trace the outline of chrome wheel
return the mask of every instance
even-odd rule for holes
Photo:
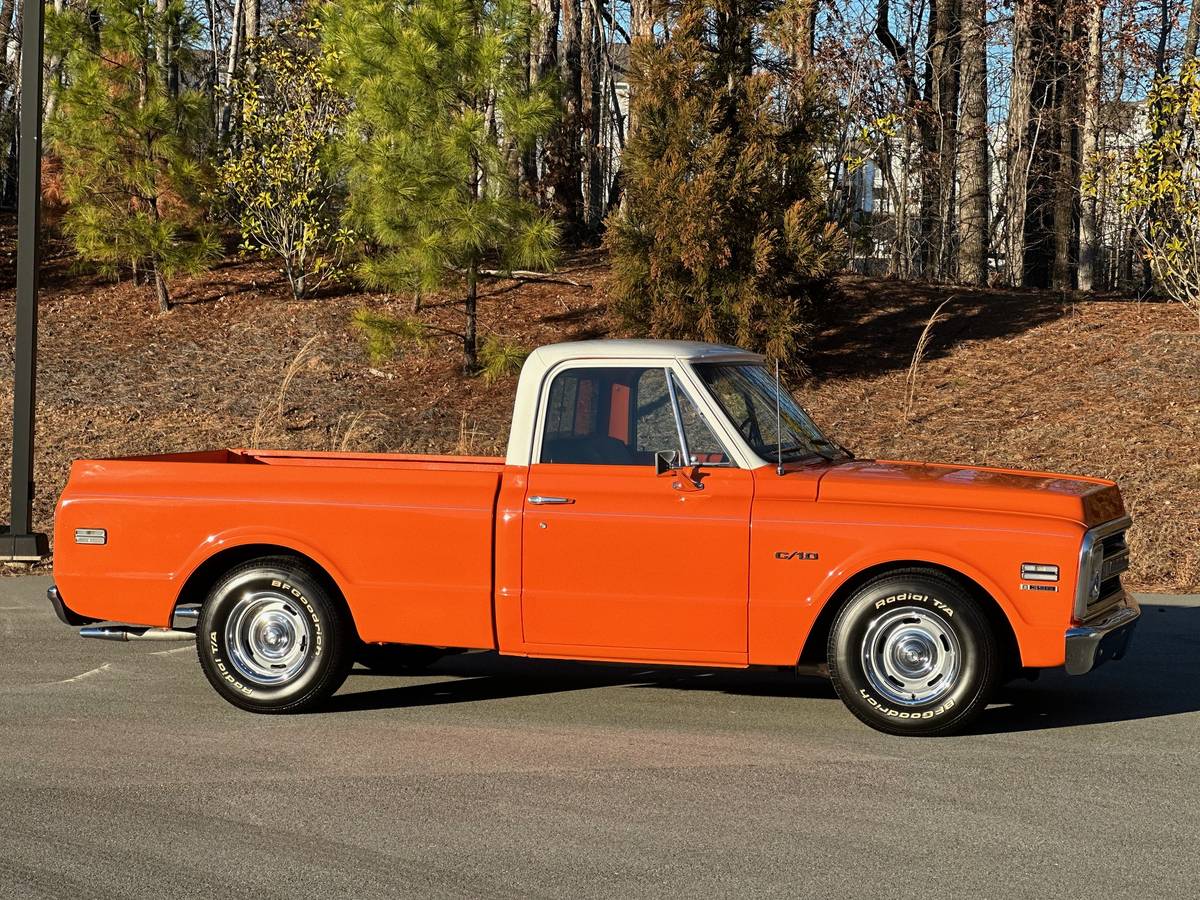
[[[862,663],[865,675],[873,688],[889,700],[897,704],[911,706],[929,703],[940,699],[953,689],[960,669],[962,656],[957,635],[941,618],[922,609],[911,607],[892,611],[874,620],[867,629],[862,646]]]
[[[264,592],[248,592],[237,601],[226,620],[224,632],[230,660],[239,675],[251,683],[262,686],[285,684],[296,677],[308,662],[313,641],[311,621],[302,608],[291,599],[279,594]]]

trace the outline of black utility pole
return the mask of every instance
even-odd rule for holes
[[[11,506],[11,527],[0,534],[0,561],[37,561],[48,551],[46,535],[33,533],[32,516],[33,482],[33,456],[38,297],[40,276],[41,136],[44,42],[44,0],[24,0],[22,32],[18,202],[18,257],[17,262]]]

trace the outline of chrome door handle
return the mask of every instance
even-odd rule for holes
[[[528,498],[529,502],[536,505],[566,505],[575,503],[574,498],[535,495]]]

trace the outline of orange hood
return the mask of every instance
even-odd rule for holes
[[[1121,517],[1125,513],[1119,488],[1114,482],[1095,478],[992,468],[880,460],[855,460],[829,469],[820,481],[818,499],[824,501],[879,503],[989,510],[1052,516],[1078,521],[1089,527]]]

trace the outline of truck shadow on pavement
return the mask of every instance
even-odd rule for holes
[[[417,676],[401,677],[402,685],[338,693],[317,713],[358,711],[484,701],[616,687],[653,688],[686,691],[706,691],[749,696],[836,699],[831,685],[824,679],[797,677],[790,671],[766,668],[749,670],[643,666],[556,660],[534,660],[485,652],[448,657]],[[378,675],[362,669],[354,669],[351,679],[396,680],[396,676]]]
[[[975,734],[1021,732],[1169,716],[1200,711],[1200,608],[1146,605],[1125,660],[1105,664],[1084,677],[1067,676],[1062,670],[1045,670],[1035,682],[1020,680],[1002,687],[992,703],[970,731]],[[447,657],[418,677],[389,678],[356,668],[352,685],[361,686],[362,680],[401,681],[390,686],[338,693],[319,713],[348,712],[497,700],[612,687],[654,688],[678,691],[705,691],[730,695],[825,701],[836,699],[831,684],[823,679],[795,676],[791,671],[757,667],[751,670],[656,667],[503,657],[489,652]]]
[[[987,709],[972,729],[973,733],[1014,732],[1156,718],[1200,711],[1200,607],[1158,606],[1144,602],[1141,617],[1124,660],[1105,664],[1083,677],[1067,676],[1063,670],[1045,670],[1035,682],[1017,681],[1000,688],[992,706]]]

